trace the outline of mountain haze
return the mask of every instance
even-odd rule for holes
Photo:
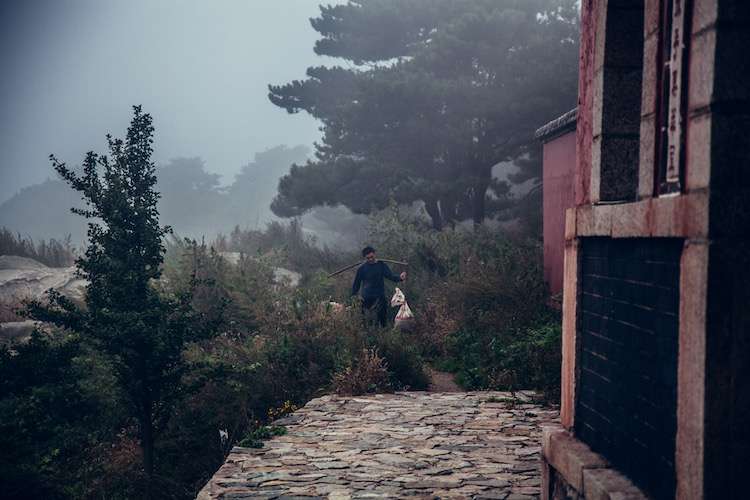
[[[269,207],[276,193],[279,178],[287,172],[293,163],[305,163],[310,153],[309,147],[301,146],[289,147],[281,145],[256,154],[253,161],[243,166],[230,186],[220,186],[219,175],[207,172],[206,164],[200,157],[171,159],[167,164],[156,166],[157,190],[161,195],[158,206],[161,222],[172,227],[175,235],[210,241],[220,233],[227,235],[238,225],[240,229],[263,230],[268,223],[283,221],[272,213]],[[85,218],[71,212],[71,207],[86,208],[79,194],[59,179],[49,179],[42,183],[25,188],[10,199],[0,205],[0,227],[5,227],[13,233],[36,240],[62,239],[70,234],[72,244],[79,248],[85,245],[87,226]],[[345,209],[326,207],[300,217],[301,225],[309,236],[315,236],[319,242],[347,246],[355,246],[355,239],[360,237],[352,227],[363,227],[367,218],[354,216]]]

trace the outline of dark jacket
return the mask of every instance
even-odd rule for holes
[[[351,295],[356,295],[362,286],[361,295],[363,299],[385,297],[384,283],[383,279],[386,278],[397,283],[402,281],[399,275],[394,274],[383,261],[378,261],[373,264],[363,263],[358,267],[352,288]]]

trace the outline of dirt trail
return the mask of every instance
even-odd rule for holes
[[[428,367],[425,368],[430,378],[430,383],[428,391],[433,392],[451,393],[456,392],[467,392],[454,382],[454,374],[444,372],[436,371]]]

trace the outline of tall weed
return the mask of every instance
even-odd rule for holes
[[[0,255],[12,255],[29,258],[42,263],[50,267],[68,267],[73,265],[78,254],[74,246],[71,245],[71,238],[69,234],[62,240],[52,239],[48,241],[43,240],[36,242],[30,237],[23,238],[20,234],[15,236],[11,231],[3,227],[0,231]]]

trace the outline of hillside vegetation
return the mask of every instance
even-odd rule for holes
[[[542,277],[541,242],[521,229],[505,233],[459,229],[429,230],[395,209],[371,221],[369,242],[382,258],[408,262],[406,283],[401,285],[416,316],[416,327],[409,333],[363,325],[356,301],[349,296],[353,270],[328,278],[329,273],[361,260],[359,255],[319,249],[294,225],[271,224],[263,231],[237,231],[208,243],[173,238],[166,240],[165,262],[158,290],[169,297],[191,282],[197,287],[192,297],[197,322],[221,312],[221,324],[216,337],[188,344],[183,354],[187,369],[182,374],[169,419],[157,423],[155,445],[156,497],[192,497],[219,466],[231,446],[312,397],[335,390],[371,392],[426,388],[429,381],[422,368],[426,363],[454,373],[464,389],[537,389],[550,403],[558,399],[560,323],[557,310],[550,306]],[[114,366],[92,345],[60,328],[35,336],[29,344],[4,347],[0,354],[0,415],[3,455],[0,464],[3,497],[90,498],[131,498],[144,495],[138,426],[123,408],[123,395],[115,381]],[[272,280],[274,266],[296,270],[304,275],[297,289]],[[241,252],[242,259],[232,264],[222,257],[222,252]],[[221,441],[219,430],[227,430],[227,440]]]

